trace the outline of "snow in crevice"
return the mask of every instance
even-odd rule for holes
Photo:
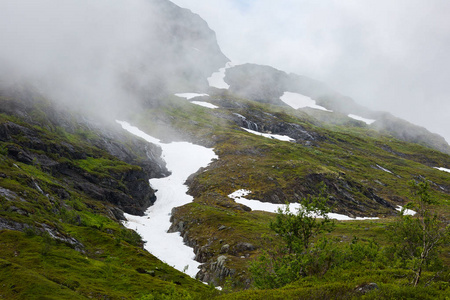
[[[295,141],[295,140],[286,135],[282,135],[267,133],[263,133],[245,128],[241,127],[244,130],[250,133],[268,138],[272,139],[276,139],[282,141],[286,141],[291,142]]]
[[[202,101],[191,101],[191,103],[201,106],[212,109],[220,108],[219,107],[211,103]]]
[[[351,114],[348,114],[348,118],[349,117],[356,120],[364,122],[368,125],[369,125],[376,121],[377,120],[371,119],[369,119],[355,115]]]
[[[435,169],[446,172],[450,173],[450,169],[449,169],[442,167],[435,167]]]
[[[156,191],[156,195],[157,199],[153,206],[149,207],[144,216],[137,216],[125,214],[127,221],[123,223],[126,227],[137,231],[146,242],[145,249],[161,260],[181,271],[193,277],[197,274],[200,263],[194,260],[195,255],[193,249],[185,245],[182,238],[179,233],[168,233],[167,231],[171,225],[170,216],[172,208],[184,205],[188,203],[192,202],[193,198],[187,194],[188,187],[184,183],[188,177],[202,167],[206,167],[212,160],[217,157],[212,149],[207,148],[187,142],[174,142],[166,144],[131,125],[125,122],[117,121],[123,128],[133,134],[161,147],[163,157],[166,162],[167,169],[173,173],[168,177],[150,180],[150,184]]]
[[[376,163],[376,167],[381,170],[388,173],[393,174],[393,172],[377,164]]]
[[[269,212],[277,212],[279,208],[284,209],[286,206],[286,204],[276,204],[258,201],[259,200],[250,200],[243,197],[250,195],[251,191],[243,189],[233,192],[227,196],[232,199],[236,202],[244,205],[251,208],[253,210],[257,210]],[[352,218],[345,215],[334,213],[327,213],[328,217],[332,219],[341,220],[345,221],[348,220],[364,220],[377,219],[379,218],[367,217],[360,217]],[[289,206],[291,212],[296,212],[302,206],[298,203],[290,203]]]
[[[216,72],[214,72],[211,76],[207,78],[209,85],[209,86],[221,89],[229,89],[230,86],[224,81],[226,70],[227,69],[235,66],[232,62],[227,62],[225,66],[226,67],[221,68]]]
[[[175,96],[182,98],[187,98],[185,99],[189,100],[193,98],[198,97],[209,96],[208,94],[202,93],[176,93]]]
[[[284,92],[284,93],[280,98],[280,100],[295,109],[304,108],[308,107],[311,108],[329,112],[333,112],[332,111],[325,108],[316,104],[316,101],[307,96],[298,93],[288,92]]]

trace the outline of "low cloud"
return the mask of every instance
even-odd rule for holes
[[[136,109],[143,103],[151,105],[172,93],[207,88],[207,78],[228,60],[219,50],[213,34],[202,19],[166,0],[62,0],[2,0],[0,6],[0,85],[5,85],[24,82],[32,82],[47,96],[54,100],[68,104],[77,109],[88,109],[110,119],[127,109]]]
[[[174,0],[173,2],[201,15],[216,32],[221,49],[232,60],[239,63],[248,62],[270,65],[285,71],[300,74],[324,81],[339,91],[354,98],[358,102],[373,109],[389,111],[416,124],[421,125],[444,136],[450,143],[450,84],[450,60],[447,53],[450,49],[450,2],[443,0],[423,1],[417,0],[381,1],[377,0],[363,1],[305,1],[289,0],[279,1],[261,0],[257,1],[217,0],[212,5],[200,0]]]
[[[104,0],[91,1],[83,0],[70,0],[60,1],[44,0],[40,1],[24,0],[13,1],[5,0],[0,3],[0,35],[2,42],[0,49],[0,77],[4,84],[27,81],[38,82],[42,91],[53,98],[80,106],[91,106],[92,111],[103,110],[104,114],[112,113],[119,110],[120,103],[126,102],[127,96],[120,87],[118,75],[133,62],[133,55],[140,56],[142,51],[152,43],[151,34],[148,29],[149,21],[148,14],[152,15],[152,9],[148,1],[128,1],[126,5]],[[135,12],[146,12],[146,15]]]

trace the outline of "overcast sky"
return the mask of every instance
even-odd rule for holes
[[[284,71],[307,76],[325,82],[338,91],[373,109],[389,111],[398,116],[442,135],[450,143],[450,0],[339,0],[308,1],[304,0],[216,0],[212,1],[196,0],[172,0],[178,5],[189,9],[203,17],[215,32],[223,52],[233,61],[239,63],[247,62],[270,65]]]

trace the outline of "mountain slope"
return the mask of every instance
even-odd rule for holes
[[[23,299],[44,296],[49,299],[124,298],[133,299],[150,294],[177,294],[206,292],[204,285],[173,269],[142,249],[143,241],[136,233],[123,227],[119,221],[124,219],[124,212],[142,215],[145,209],[155,201],[154,192],[148,184],[149,177],[160,177],[168,174],[160,157],[160,149],[124,134],[118,127],[98,127],[80,116],[66,111],[56,110],[52,105],[35,94],[33,98],[15,98],[4,93],[0,98],[1,107],[0,122],[0,198],[1,202],[0,221],[0,258],[2,266],[0,295],[8,299]]]
[[[175,128],[182,132],[184,137],[196,142],[214,147],[219,159],[207,168],[201,170],[188,181],[190,194],[194,196],[194,203],[172,210],[173,231],[180,231],[186,243],[194,248],[196,259],[204,264],[198,278],[220,284],[230,275],[246,287],[251,282],[246,271],[247,266],[262,250],[270,247],[260,234],[270,235],[267,225],[273,215],[253,210],[232,200],[228,195],[237,190],[243,189],[252,191],[248,198],[271,203],[295,202],[309,195],[317,195],[317,184],[325,182],[330,199],[328,203],[334,212],[350,216],[375,216],[383,218],[397,215],[396,208],[408,202],[411,196],[408,181],[412,179],[420,180],[426,178],[431,183],[434,196],[440,199],[440,209],[447,213],[450,197],[449,174],[434,168],[438,166],[449,166],[450,157],[443,153],[418,145],[400,141],[367,128],[356,125],[338,126],[321,122],[304,113],[288,108],[245,100],[221,93],[207,97],[203,96],[202,100],[215,104],[219,109],[204,108],[179,98],[166,99],[167,105],[147,111],[144,115],[157,115],[158,119],[149,120],[142,116],[136,120],[141,129],[158,134],[158,126]],[[243,128],[274,134],[290,136],[294,143],[260,136],[247,132]]]
[[[391,134],[397,138],[406,141],[422,144],[445,153],[450,154],[450,148],[445,139],[438,135],[430,132],[424,128],[407,122],[388,113],[372,111],[358,104],[351,98],[344,96],[328,87],[323,83],[306,77],[293,74],[289,74],[271,67],[251,64],[246,64],[233,67],[226,70],[226,75],[224,79],[230,86],[230,92],[244,98],[260,102],[281,105],[286,105],[280,99],[285,92],[292,92],[301,94],[315,100],[317,104],[335,112],[346,115],[352,114],[376,120],[372,126],[376,129]],[[332,114],[327,114],[321,117],[322,121],[334,123],[339,121],[339,117]],[[316,114],[313,110],[311,113]]]
[[[412,287],[407,286],[411,271],[404,267],[393,268],[373,263],[334,270],[316,277],[306,277],[280,290],[225,293],[254,287],[249,266],[265,252],[275,252],[282,241],[268,226],[276,218],[273,212],[251,209],[249,203],[278,204],[295,203],[302,199],[319,194],[318,187],[323,182],[331,211],[352,220],[337,222],[337,229],[325,237],[343,247],[359,240],[379,248],[390,244],[388,228],[394,223],[399,208],[412,200],[408,181],[427,181],[437,202],[431,208],[449,220],[450,184],[450,164],[449,147],[441,137],[385,113],[371,111],[317,81],[264,66],[248,64],[224,69],[228,90],[208,86],[208,77],[228,62],[218,46],[214,33],[200,17],[165,0],[151,0],[143,11],[145,34],[130,43],[115,48],[106,43],[95,51],[98,55],[79,56],[76,48],[63,54],[75,59],[78,67],[63,74],[38,70],[36,78],[16,77],[9,66],[0,70],[0,264],[4,272],[0,274],[0,298],[22,299],[35,297],[60,298],[147,299],[209,299],[219,295],[218,291],[174,269],[142,249],[145,241],[135,232],[121,225],[128,215],[148,216],[144,212],[157,201],[168,202],[158,198],[148,180],[170,175],[160,147],[128,134],[116,123],[116,119],[127,121],[159,140],[159,144],[174,141],[186,141],[213,148],[218,158],[191,175],[186,182],[192,202],[179,207],[164,207],[164,215],[171,209],[171,226],[162,231],[178,232],[195,253],[195,260],[201,264],[196,277],[205,282],[224,287],[223,297],[266,299],[280,295],[284,297],[348,298],[361,296],[354,288],[376,280],[385,298],[414,294]],[[434,280],[428,296],[440,297],[448,291],[448,269],[439,276],[424,271],[425,279]],[[294,110],[285,98],[285,94],[313,103]],[[70,67],[56,58],[47,57],[60,71]],[[450,261],[447,244],[440,256],[446,266]],[[231,193],[249,193],[244,199],[237,199]],[[425,283],[417,297],[428,293]],[[163,187],[171,191],[168,179]],[[183,152],[185,160],[193,159]]]

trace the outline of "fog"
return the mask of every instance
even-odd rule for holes
[[[151,104],[168,94],[175,92],[183,92],[191,86],[207,85],[207,77],[226,62],[226,57],[217,54],[218,47],[207,28],[204,21],[187,10],[174,9],[175,4],[162,0],[39,0],[1,0],[0,5],[0,85],[5,86],[31,81],[46,96],[59,103],[70,104],[72,109],[87,109],[102,117],[111,118],[123,111],[131,108],[138,109],[142,103]],[[214,53],[215,57],[208,56],[208,53]]]
[[[425,127],[432,131],[440,134],[450,141],[450,60],[448,56],[450,48],[450,2],[445,0],[422,1],[418,0],[370,0],[364,1],[352,0],[346,1],[326,0],[322,1],[288,0],[279,1],[265,0],[216,0],[212,3],[199,0],[174,0],[173,2],[201,15],[216,32],[219,44],[224,52],[233,62],[240,63],[248,62],[269,65],[285,71],[307,76],[325,82],[338,91],[373,109],[388,111],[411,122]]]
[[[173,0],[177,4],[201,15],[217,34],[218,41],[224,53],[235,63],[254,63],[270,65],[281,70],[307,76],[325,82],[338,91],[373,109],[388,111],[440,134],[450,141],[450,100],[450,61],[447,54],[450,49],[450,2],[445,0],[423,1],[416,0],[318,1],[294,0],[272,1],[217,0],[208,3],[198,0]],[[108,116],[158,97],[161,90],[170,90],[182,86],[177,92],[193,92],[189,85],[202,79],[205,84],[210,71],[224,63],[225,57],[205,57],[215,46],[194,38],[206,35],[188,31],[199,27],[200,18],[190,25],[182,15],[168,15],[167,2],[155,0],[130,0],[126,1],[90,0],[1,0],[0,5],[0,85],[32,80],[50,97],[77,107],[85,107]],[[170,47],[178,37],[173,34],[190,37],[189,44]],[[167,22],[179,22],[173,29]],[[179,59],[172,64],[174,56]],[[189,74],[186,70],[195,70]]]
[[[123,55],[133,46],[140,45],[147,35],[144,25],[149,22],[148,18],[135,12],[152,11],[146,1],[130,1],[127,6],[104,0],[91,1],[75,0],[53,1],[48,0],[32,1],[15,1],[3,0],[0,4],[0,35],[2,42],[0,49],[0,61],[2,80],[8,84],[32,80],[40,90],[54,99],[60,100],[80,106],[89,106],[92,111],[104,110],[105,114],[112,113],[127,96],[119,86],[118,78],[119,72],[132,63],[132,55]]]

